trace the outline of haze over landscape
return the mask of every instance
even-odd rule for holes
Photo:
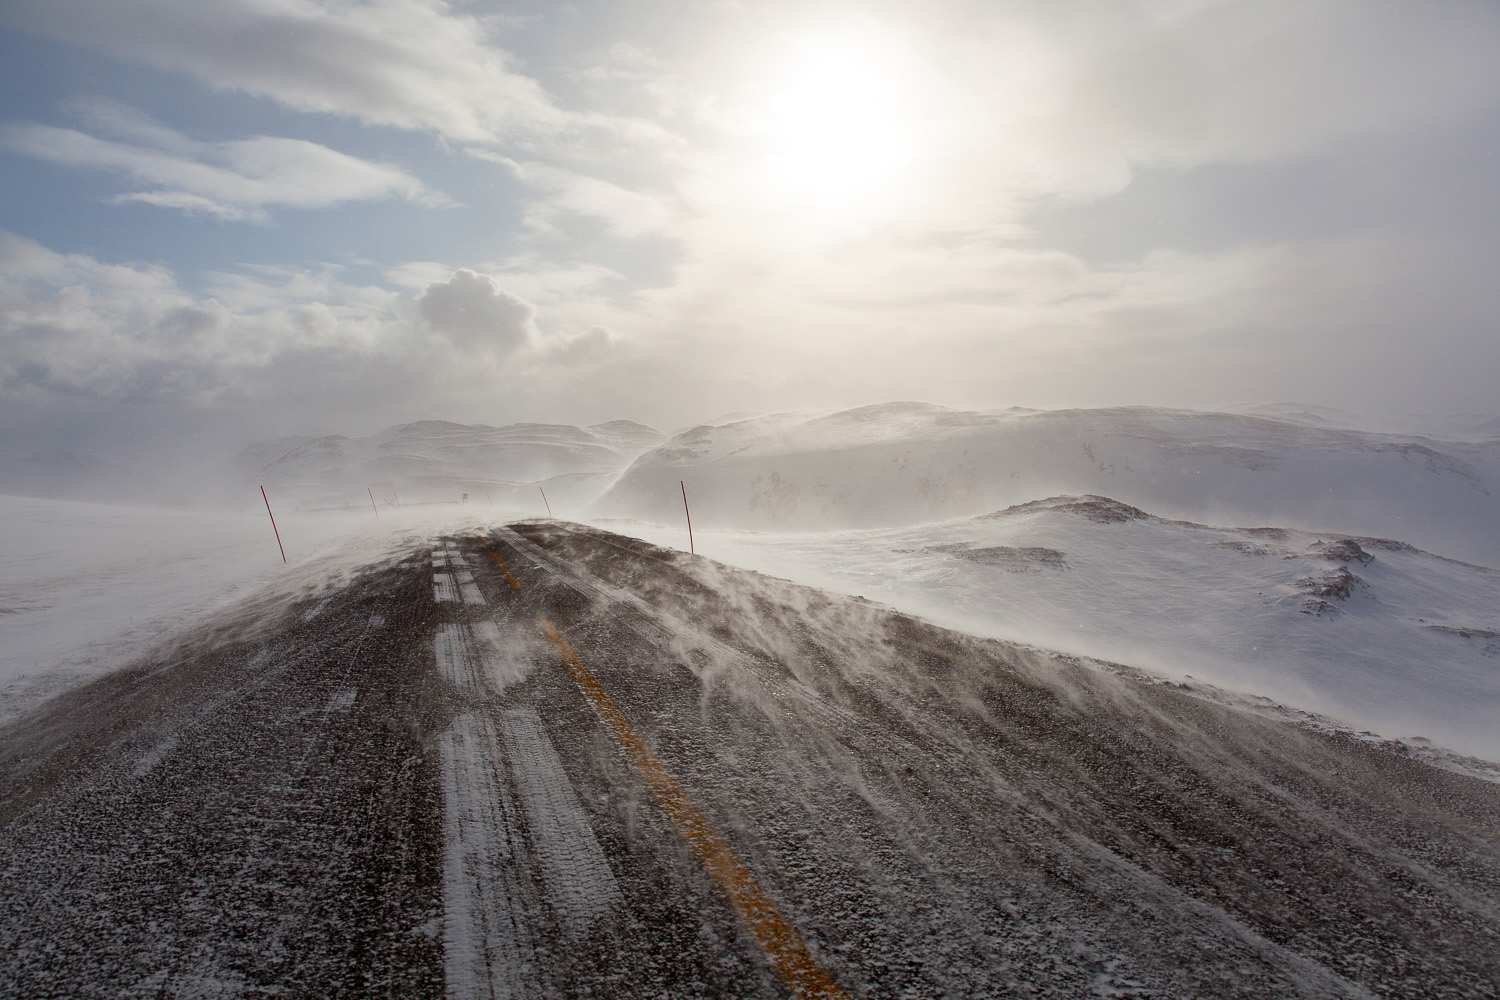
[[[4,420],[8,461],[61,453],[112,462],[298,433],[364,435],[413,420],[590,424],[625,418],[670,431],[723,415],[916,399],[962,408],[1144,404],[1201,408],[1292,400],[1388,419],[1408,414],[1490,412],[1500,347],[1489,286],[1500,228],[1494,186],[1500,16],[1490,4],[1148,2],[1137,4],[542,4],[65,2],[5,5],[0,116]]]
[[[1500,6],[1478,1],[837,2],[543,3],[478,0],[55,0],[0,4],[0,872],[0,996],[69,994],[523,996],[1485,996],[1500,971],[1500,299]]]

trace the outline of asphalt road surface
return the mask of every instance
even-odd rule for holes
[[[287,606],[266,598],[0,730],[0,996],[9,997],[1457,997],[1500,997],[1500,787],[1337,734],[1315,733],[1120,670],[942,630],[890,611],[576,525],[541,520],[440,540],[368,570],[343,589]]]

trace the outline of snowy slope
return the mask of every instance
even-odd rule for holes
[[[980,517],[914,527],[819,533],[763,533],[698,530],[697,551],[714,559],[878,601],[958,629],[1127,664],[1186,684],[1203,683],[1327,715],[1347,725],[1402,739],[1420,738],[1493,761],[1500,756],[1500,572],[1431,555],[1396,541],[1272,528],[1227,528],[1163,519],[1107,498],[1067,496],[1032,502]],[[685,532],[608,521],[607,527],[685,548]]]
[[[540,503],[535,484],[554,484],[548,495],[564,503],[581,502],[598,494],[638,455],[664,440],[659,431],[628,421],[616,421],[584,428],[567,425],[519,424],[502,427],[423,421],[393,427],[364,439],[339,436],[288,438],[254,444],[237,453],[218,473],[227,493],[242,494],[264,484],[298,507],[369,504],[368,488],[379,501],[420,502],[451,501],[468,492],[473,500],[503,503],[526,491],[528,503]]]
[[[479,508],[451,504],[388,510],[378,520],[370,509],[305,513],[278,510],[277,518],[288,561],[284,564],[265,510],[249,506],[239,512],[169,511],[0,495],[0,708],[0,724],[49,696],[121,665],[242,599],[254,596],[264,603],[304,596],[437,531],[474,526]],[[506,513],[498,508],[483,508],[485,515]]]
[[[1500,566],[1500,437],[1479,417],[1450,439],[1340,428],[1327,416],[1301,411],[1273,415],[1210,413],[1135,407],[1097,410],[964,412],[920,403],[892,403],[823,415],[785,414],[691,429],[640,457],[593,508],[595,515],[672,523],[680,516],[679,480],[686,480],[696,524],[763,530],[796,530],[911,525],[968,516],[1060,493],[1106,495],[1163,515],[1213,523],[1264,524],[1395,538],[1458,559]]]

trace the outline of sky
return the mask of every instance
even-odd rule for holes
[[[10,451],[124,455],[150,447],[199,448],[289,434],[364,434],[408,420],[595,422],[625,417],[670,430],[726,414],[917,399],[958,407],[1152,405],[1204,408],[1293,400],[1374,415],[1495,411],[1500,394],[1500,4],[1451,0],[1183,0],[541,3],[411,0],[7,0],[0,8],[0,415]]]

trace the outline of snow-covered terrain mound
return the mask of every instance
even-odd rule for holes
[[[502,427],[423,421],[397,426],[368,437],[292,437],[251,445],[235,455],[217,476],[236,496],[263,484],[297,507],[369,504],[369,489],[381,503],[455,501],[468,492],[470,499],[509,503],[525,489],[528,508],[539,503],[536,484],[546,485],[549,498],[569,506],[594,497],[642,452],[660,443],[665,435],[641,424],[622,420],[586,427],[546,424],[518,424]]]
[[[1134,407],[1092,410],[964,412],[922,403],[891,403],[820,415],[782,414],[687,430],[640,457],[595,505],[595,514],[673,524],[680,514],[679,480],[686,480],[695,524],[773,531],[911,525],[964,517],[1060,493],[1106,495],[1160,514],[1213,523],[1265,524],[1395,538],[1458,559],[1500,567],[1500,436],[1481,420],[1443,437],[1346,429],[1315,413],[1229,414]]]
[[[1130,665],[1194,687],[1202,683],[1331,717],[1353,728],[1402,739],[1428,741],[1496,762],[1500,757],[1500,572],[1430,554],[1397,541],[1275,528],[1225,528],[1165,519],[1108,497],[1066,495],[1030,502],[974,518],[916,527],[820,533],[698,532],[697,550],[714,559],[882,602],[949,627]],[[656,541],[684,542],[656,528]]]

